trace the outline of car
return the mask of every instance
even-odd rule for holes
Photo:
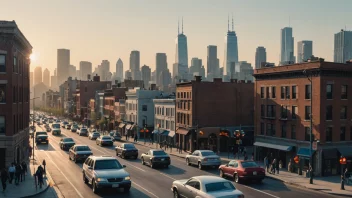
[[[92,152],[88,145],[73,145],[69,150],[69,159],[74,161],[76,164],[79,161],[83,161],[87,159],[90,156],[94,154]]]
[[[79,130],[77,130],[77,134],[80,136],[88,136],[88,132],[87,128],[82,128]]]
[[[221,165],[221,161],[219,156],[214,153],[213,151],[209,150],[195,150],[192,154],[186,155],[186,164],[189,165],[197,165],[200,170],[207,166],[218,167]]]
[[[60,129],[60,124],[59,123],[55,123],[50,126],[54,129],[56,128]]]
[[[50,123],[53,123],[53,120],[51,119],[50,118],[48,122]]]
[[[124,143],[119,146],[115,147],[116,155],[117,156],[121,156],[123,158],[127,157],[131,157],[135,159],[139,158],[138,157],[138,149],[133,145],[135,144],[129,143]]]
[[[70,130],[71,129],[71,125],[69,124],[67,124],[66,127],[66,129]]]
[[[79,125],[72,125],[71,130],[71,132],[77,132],[78,126]]]
[[[73,139],[69,137],[64,137],[66,138],[61,138],[60,142],[59,143],[60,148],[63,150],[69,150],[73,145],[74,147],[75,143]]]
[[[48,136],[47,132],[41,131],[39,131],[35,133],[35,138],[36,144],[41,144],[43,143],[48,144],[49,142]]]
[[[89,134],[88,138],[91,140],[96,140],[99,136],[100,138],[100,133],[96,132],[93,132]]]
[[[53,136],[54,135],[59,135],[57,136],[61,135],[61,129],[59,128],[54,128],[52,131]]]
[[[84,162],[82,170],[83,174],[83,179],[86,184],[92,184],[92,189],[94,193],[98,193],[98,191],[104,188],[122,188],[125,192],[129,192],[132,184],[130,174],[123,168],[127,167],[125,165],[121,165],[119,161],[115,157],[109,156],[91,156]]]
[[[46,127],[46,131],[49,132],[51,132],[51,128],[50,127]]]
[[[66,125],[69,123],[67,121],[63,121],[61,126],[63,127],[61,128],[66,128]]]
[[[120,132],[119,132],[115,130],[114,130],[110,132],[110,136],[114,139],[113,140],[117,141],[121,141],[122,136],[121,136]]]
[[[150,149],[148,152],[144,153],[141,155],[141,159],[142,165],[146,165],[147,164],[152,168],[156,167],[157,166],[163,166],[167,169],[171,162],[169,155],[163,150],[161,149]]]
[[[96,138],[96,144],[102,146],[106,145],[111,146],[113,145],[113,142],[110,136],[98,136],[100,137]]]
[[[229,177],[233,178],[236,183],[238,183],[245,180],[248,181],[256,181],[260,183],[265,177],[265,169],[260,167],[257,163],[253,161],[235,160],[231,160],[228,164],[222,165],[219,168],[220,173],[220,177]]]
[[[207,175],[208,176],[196,176],[189,179],[177,180],[173,181],[171,189],[175,198],[181,198],[179,197],[188,198],[192,198],[196,197],[209,198],[227,197],[236,198],[244,198],[244,194],[241,191],[237,190],[235,186],[229,181],[225,179],[220,177]]]

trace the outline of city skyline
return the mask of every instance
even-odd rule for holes
[[[61,48],[70,49],[71,53],[71,64],[77,66],[80,61],[91,61],[94,69],[103,59],[115,63],[120,57],[123,62],[128,62],[130,51],[137,50],[141,52],[141,64],[149,65],[155,71],[155,53],[164,52],[168,57],[168,67],[171,72],[175,52],[174,39],[177,34],[177,19],[183,16],[185,29],[187,30],[189,58],[188,62],[190,65],[190,57],[197,57],[206,61],[206,45],[217,45],[221,66],[224,59],[224,44],[223,39],[226,34],[227,24],[227,15],[233,13],[235,28],[238,40],[239,61],[247,61],[254,65],[256,46],[264,46],[267,50],[267,60],[278,64],[280,52],[280,29],[288,26],[292,27],[295,40],[311,40],[315,43],[314,55],[324,58],[328,61],[333,61],[334,34],[346,27],[348,31],[352,25],[348,17],[348,5],[352,5],[351,1],[341,1],[345,6],[335,10],[338,6],[326,0],[305,2],[305,8],[301,8],[301,2],[292,3],[277,1],[264,2],[258,1],[249,2],[233,1],[224,1],[221,5],[214,7],[212,1],[200,1],[195,15],[190,2],[184,1],[182,3],[170,2],[156,6],[152,3],[144,8],[138,7],[138,14],[134,16],[123,10],[138,5],[139,1],[121,2],[108,2],[104,4],[90,1],[80,8],[81,1],[74,2],[64,1],[53,3],[48,3],[38,0],[31,3],[23,1],[23,8],[17,8],[21,14],[10,13],[15,7],[15,3],[10,2],[4,5],[4,14],[7,20],[15,20],[22,27],[23,31],[32,42],[37,60],[32,61],[31,72],[37,66],[48,68],[51,74],[56,66],[56,51]],[[51,13],[78,8],[77,12],[63,16],[57,16]],[[90,11],[95,11],[106,10],[106,14],[93,17],[89,16]],[[214,14],[207,16],[207,11],[211,7]],[[150,15],[155,10],[169,10]],[[103,44],[106,40],[110,40],[110,44]],[[275,15],[264,14],[273,11]],[[91,24],[98,27],[91,30]],[[46,33],[38,36],[38,31]],[[35,24],[31,21],[41,21]],[[314,4],[319,3],[319,8]],[[104,34],[100,29],[105,29]],[[302,12],[296,12],[299,8]],[[329,13],[328,17],[323,13]],[[181,5],[185,8],[180,10]],[[98,51],[97,47],[103,49]],[[132,29],[130,24],[134,24]]]

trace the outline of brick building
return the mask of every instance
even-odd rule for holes
[[[267,68],[256,69],[254,75],[256,79],[255,86],[255,147],[257,160],[261,160],[270,153],[282,160],[284,167],[287,167],[289,161],[297,155],[300,157],[300,163],[295,165],[303,170],[308,169],[310,153],[310,116],[312,108],[313,128],[313,145],[317,145],[316,151],[313,151],[313,167],[316,175],[334,175],[339,173],[341,168],[338,161],[341,155],[345,156],[349,160],[348,167],[351,168],[352,146],[352,106],[351,102],[352,90],[352,63],[345,63],[347,64],[326,62],[322,58],[316,61],[292,65]],[[307,76],[312,79],[312,94],[310,90],[310,82]],[[310,101],[313,96],[313,109],[310,105]]]
[[[115,102],[119,102],[120,99],[126,99],[126,93],[124,92],[128,91],[128,88],[114,86],[112,89],[106,89],[104,92],[104,116],[109,122],[108,127],[110,130],[115,128],[117,124],[117,119],[115,124]]]
[[[28,41],[19,29],[15,21],[0,21],[0,160],[0,169],[10,165],[13,161],[20,162],[28,158],[29,136],[29,97],[30,93],[29,80],[30,61],[29,57],[32,51],[32,47]]]
[[[176,141],[182,145],[182,149],[190,151],[197,149],[211,149],[215,151],[228,151],[228,146],[234,145],[233,137],[236,130],[242,130],[249,134],[253,131],[253,117],[254,113],[253,104],[253,100],[254,84],[248,80],[248,82],[232,80],[231,82],[222,82],[222,78],[215,78],[213,82],[202,82],[200,76],[196,76],[195,80],[190,82],[180,83],[176,85]],[[228,136],[220,136],[220,132],[225,132]]]

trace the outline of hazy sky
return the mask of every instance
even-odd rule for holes
[[[235,28],[238,37],[239,49],[239,60],[251,62],[254,66],[255,50],[258,45],[266,47],[268,61],[278,63],[280,52],[280,29],[290,24],[293,28],[296,55],[297,41],[304,40],[313,40],[313,54],[329,61],[333,60],[333,35],[343,28],[352,29],[352,19],[351,14],[352,0],[210,0],[70,0],[2,0],[1,5],[0,20],[15,20],[24,34],[33,46],[37,59],[32,62],[31,71],[36,66],[47,67],[52,73],[57,63],[56,57],[58,48],[66,48],[71,50],[71,64],[78,66],[80,60],[92,61],[94,67],[101,63],[105,58],[111,62],[111,71],[114,72],[116,62],[120,57],[124,63],[124,70],[129,69],[129,55],[131,50],[139,50],[141,54],[141,63],[155,69],[155,55],[158,51],[167,53],[168,67],[171,69],[175,59],[175,39],[177,35],[177,22],[179,17],[184,16],[184,31],[188,38],[189,64],[192,57],[201,57],[206,68],[206,45],[217,45],[221,66],[223,65],[224,49],[224,39],[227,29],[227,19],[228,13],[233,13]]]

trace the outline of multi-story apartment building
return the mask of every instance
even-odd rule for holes
[[[154,119],[154,124],[155,128],[153,132],[153,134],[158,134],[158,137],[154,137],[154,141],[156,140],[161,142],[165,140],[170,143],[175,144],[175,138],[174,140],[175,132],[175,97],[173,96],[169,96],[163,98],[157,99],[153,99],[154,105],[154,110],[155,114]]]
[[[119,87],[113,87],[112,89],[108,89],[104,91],[104,117],[109,120],[108,128],[110,129],[114,129],[117,125],[118,123],[116,119],[115,121],[115,104],[117,101],[118,103],[120,99],[124,99],[127,97],[126,96],[125,92],[129,90],[127,88]]]
[[[125,101],[125,99],[119,99],[114,105],[114,116],[115,122],[119,123],[118,128],[119,132],[123,135],[125,134],[125,129],[124,131],[125,124],[124,122],[126,118]]]
[[[352,62],[347,64],[326,62],[322,59],[318,59],[317,61],[313,62],[268,68],[256,69],[254,74],[255,80],[255,133],[256,137],[254,142],[257,161],[261,160],[267,155],[272,155],[283,162],[285,168],[291,160],[297,155],[301,160],[299,165],[303,170],[308,168],[310,155],[310,116],[312,116],[313,149],[312,156],[312,165],[316,175],[333,175],[341,172],[338,161],[341,156],[345,156],[348,160],[347,168],[351,168],[352,146],[352,104],[349,102],[352,96]],[[312,85],[309,83],[311,78]]]

